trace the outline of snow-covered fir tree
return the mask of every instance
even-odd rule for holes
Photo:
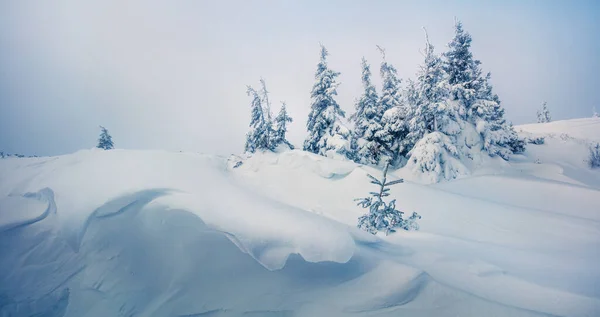
[[[413,106],[413,115],[409,123],[409,134],[406,141],[412,145],[407,167],[411,170],[430,178],[431,182],[437,182],[443,179],[451,179],[467,171],[466,167],[460,161],[463,157],[457,144],[457,136],[465,126],[466,122],[457,109],[459,101],[452,100],[449,89],[449,76],[445,73],[444,64],[441,58],[434,53],[434,47],[429,42],[426,31],[426,43],[424,53],[424,62],[420,67],[414,89]]]
[[[274,130],[272,136],[273,139],[272,144],[276,147],[283,145],[287,146],[290,149],[294,149],[294,146],[288,141],[286,137],[287,129],[287,124],[293,122],[293,119],[289,115],[287,111],[286,104],[287,103],[283,102],[280,110],[274,121]]]
[[[379,231],[384,231],[386,235],[394,232],[399,228],[406,230],[418,230],[419,227],[416,221],[422,217],[415,212],[407,219],[403,219],[403,212],[396,209],[396,199],[386,202],[383,198],[390,195],[388,187],[392,185],[402,183],[403,179],[387,182],[387,173],[389,164],[386,165],[383,172],[383,178],[380,180],[369,174],[367,176],[371,179],[371,183],[379,186],[378,191],[374,192],[370,192],[371,197],[355,199],[362,208],[368,208],[370,212],[358,218],[358,227],[375,235]]]
[[[407,122],[409,114],[409,109],[407,105],[402,102],[401,86],[401,80],[398,76],[396,68],[386,60],[385,51],[382,47],[377,46],[382,56],[382,62],[380,68],[380,75],[382,79],[382,86],[381,97],[379,100],[378,112],[383,113],[381,120],[382,129],[375,136],[381,140],[386,150],[389,162],[394,166],[400,166],[406,153],[410,150],[405,143],[405,138],[408,132]]]
[[[454,37],[448,45],[448,51],[443,54],[443,68],[447,77],[446,79],[449,86],[450,100],[455,102],[457,111],[461,119],[466,120],[472,105],[475,101],[481,84],[481,76],[480,61],[474,59],[470,50],[472,39],[469,33],[464,30],[461,21],[455,21],[455,33]]]
[[[370,67],[364,57],[361,64],[362,68],[362,78],[363,92],[361,96],[357,101],[355,106],[356,111],[350,118],[354,123],[353,145],[352,147],[355,160],[360,163],[377,165],[383,159],[388,157],[384,142],[378,137],[382,129],[381,120],[383,113],[381,110],[376,90],[371,80],[371,74]]]
[[[386,150],[386,158],[393,167],[400,167],[405,163],[407,155],[410,150],[410,146],[407,146],[406,137],[408,133],[408,126],[407,121],[410,114],[410,109],[404,105],[391,108],[384,113],[381,120],[382,130],[376,135],[383,143]]]
[[[486,77],[482,78],[482,83],[478,92],[476,102],[472,105],[470,120],[475,126],[477,131],[481,135],[483,142],[483,149],[491,156],[498,156],[508,161],[511,154],[515,152],[522,152],[522,149],[516,145],[518,142],[518,136],[512,125],[504,119],[504,110],[501,105],[498,96],[492,92],[492,87],[489,82],[491,76],[489,72]]]
[[[520,142],[512,124],[506,121],[498,96],[493,93],[489,74],[483,77],[479,61],[474,59],[470,49],[472,38],[463,28],[458,20],[455,24],[455,36],[448,45],[448,50],[439,61],[433,53],[433,47],[427,42],[425,53],[425,62],[418,75],[417,85],[418,97],[416,103],[413,120],[410,126],[410,139],[417,141],[410,153],[408,168],[426,175],[433,183],[445,179],[452,179],[469,171],[465,164],[470,165],[468,161],[481,159],[480,153],[486,153],[490,156],[498,156],[506,160],[516,151],[522,151],[525,142]]]
[[[407,169],[417,173],[430,182],[436,183],[442,180],[450,180],[462,175],[468,174],[468,169],[462,162],[465,156],[460,150],[460,147],[456,145],[456,140],[454,136],[449,136],[439,131],[435,131],[427,134],[420,140],[417,143],[411,151],[409,160],[407,164]]]
[[[537,144],[535,145],[544,144],[545,139],[542,137],[530,138],[524,137],[520,137],[517,133],[517,137],[512,140],[510,144],[510,147],[512,151],[512,153],[517,154],[523,153],[525,151],[525,147],[527,143]],[[509,121],[509,125],[511,126],[512,131],[516,132],[513,125]]]
[[[401,80],[398,76],[396,68],[386,60],[385,51],[382,47],[378,46],[377,47],[382,56],[382,62],[380,66],[380,75],[382,79],[382,90],[379,105],[379,112],[383,113],[395,107],[402,106],[401,84]]]
[[[334,98],[337,94],[336,89],[339,85],[336,80],[340,73],[330,69],[327,64],[327,60],[328,52],[322,44],[320,58],[315,75],[316,82],[313,86],[311,93],[311,108],[307,122],[307,127],[308,135],[304,142],[303,150],[325,156],[336,157],[334,156],[351,157],[351,132],[340,120],[345,117],[345,113]]]
[[[426,40],[425,49],[423,53],[425,59],[417,75],[417,79],[414,89],[414,97],[410,98],[412,113],[409,123],[409,131],[406,142],[411,150],[417,142],[427,134],[436,131],[441,131],[446,134],[453,134],[456,129],[448,129],[450,122],[456,120],[456,113],[452,112],[455,110],[444,102],[448,97],[448,92],[447,85],[444,81],[444,73],[442,59],[434,53],[434,47],[430,43],[425,30]]]
[[[105,150],[109,150],[114,148],[114,146],[111,135],[109,134],[107,129],[105,127],[101,126],[100,125],[101,132],[100,136],[98,140],[97,148],[103,149]]]
[[[595,106],[594,108],[593,106],[592,113],[592,118],[596,118],[600,117],[600,116],[596,110]]]
[[[548,108],[547,107],[547,103],[543,101],[541,110],[538,110],[537,113],[538,123],[546,123],[551,122],[551,116]]]
[[[270,137],[272,123],[270,122],[263,106],[263,99],[259,93],[255,89],[248,85],[247,90],[247,95],[251,97],[251,112],[250,131],[246,134],[245,152],[252,153],[257,151],[272,150],[273,148]]]
[[[266,87],[266,84],[264,78],[260,78],[260,82],[261,86],[260,94],[262,101],[265,123],[270,132],[272,129],[271,105],[271,104],[268,96],[269,92]]]
[[[407,81],[408,82],[403,92],[403,97],[404,103],[407,108],[413,108],[414,106],[418,104],[420,96],[419,95],[419,91],[417,83],[415,80],[409,78]]]
[[[504,110],[501,106],[498,96],[492,92],[492,87],[489,82],[490,74],[483,76],[480,66],[481,62],[474,59],[470,49],[472,40],[470,34],[463,29],[461,21],[456,21],[455,26],[455,36],[448,45],[449,49],[444,55],[444,64],[449,92],[449,106],[454,107],[457,113],[457,121],[460,125],[462,120],[474,125],[482,140],[482,149],[492,156],[499,156],[507,161],[513,151],[511,146],[517,139],[517,135],[512,126],[504,119]]]

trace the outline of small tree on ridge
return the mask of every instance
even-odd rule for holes
[[[114,149],[114,144],[111,136],[106,128],[102,126],[100,126],[101,132],[98,142],[97,148],[99,148],[105,150],[109,150]]]
[[[371,183],[379,186],[378,192],[370,192],[371,197],[355,199],[362,208],[368,208],[370,212],[358,218],[358,227],[370,233],[375,234],[379,231],[385,231],[386,235],[395,232],[397,228],[408,230],[418,230],[419,227],[415,220],[422,218],[415,212],[407,219],[402,219],[403,212],[396,209],[396,199],[386,202],[383,198],[389,196],[389,186],[401,183],[403,183],[403,179],[387,182],[387,173],[389,166],[389,162],[385,167],[383,173],[383,178],[380,180],[369,174],[366,175],[371,179]]]

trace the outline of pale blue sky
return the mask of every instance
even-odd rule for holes
[[[354,99],[360,95],[360,58],[365,55],[377,75],[380,61],[375,45],[385,46],[389,60],[397,67],[402,78],[413,77],[422,58],[419,51],[424,45],[423,25],[439,53],[452,37],[454,16],[458,17],[473,37],[473,51],[485,71],[491,71],[495,92],[500,96],[508,118],[516,124],[534,121],[536,110],[545,99],[555,120],[590,116],[594,105],[600,110],[597,76],[600,72],[600,6],[597,1],[270,1],[156,1],[0,0],[0,150],[12,153],[47,155],[63,154],[95,146],[100,124],[108,127],[118,148],[178,150],[224,154],[241,152],[249,119],[249,100],[245,93],[245,84],[257,85],[261,75],[266,79],[276,111],[280,100],[286,100],[295,121],[290,128],[290,139],[299,146],[305,135],[305,122],[309,109],[309,96],[319,52],[318,42],[324,43],[330,51],[330,66],[342,73],[338,101],[346,111],[352,112]]]

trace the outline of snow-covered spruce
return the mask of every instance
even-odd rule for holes
[[[308,135],[304,142],[303,150],[329,157],[338,157],[351,158],[351,132],[340,120],[345,117],[345,113],[334,98],[337,93],[336,89],[339,85],[335,79],[341,74],[328,68],[327,61],[328,52],[322,44],[320,58],[315,76],[316,81],[311,92],[311,108],[307,122],[307,127]]]
[[[361,96],[357,101],[355,106],[356,111],[350,118],[354,123],[354,127],[352,143],[353,156],[356,162],[364,164],[369,164],[376,165],[380,163],[389,161],[390,156],[381,137],[381,133],[382,127],[381,120],[383,113],[381,110],[376,90],[371,80],[371,74],[370,67],[364,57],[362,59],[362,82],[364,91]]]
[[[444,55],[444,69],[447,75],[447,83],[449,87],[450,100],[455,102],[458,118],[473,124],[483,140],[481,148],[491,156],[499,156],[507,161],[513,152],[514,145],[519,139],[511,124],[504,119],[504,110],[497,95],[493,93],[490,81],[490,72],[483,76],[480,66],[481,62],[473,58],[470,48],[472,39],[469,33],[463,30],[462,23],[458,21],[455,24],[455,37],[448,45],[449,49]]]
[[[434,47],[430,43],[425,30],[426,40],[424,55],[425,59],[417,75],[417,80],[413,87],[409,86],[406,92],[413,96],[407,99],[412,110],[409,122],[409,132],[406,139],[407,149],[412,149],[418,141],[422,139],[426,134],[436,131],[441,131],[448,134],[447,124],[451,121],[455,121],[457,116],[453,111],[454,109],[446,105],[444,102],[448,97],[449,93],[447,83],[445,82],[442,59],[434,53]]]
[[[483,149],[491,156],[498,156],[507,161],[511,154],[517,152],[521,152],[525,149],[515,148],[514,145],[518,140],[518,136],[512,124],[505,120],[504,111],[498,96],[493,93],[490,82],[491,74],[487,72],[486,76],[481,78],[482,83],[476,100],[470,113],[472,122],[483,139]]]
[[[472,39],[469,33],[464,31],[461,21],[455,22],[455,35],[448,45],[448,51],[443,54],[443,67],[447,77],[446,79],[449,86],[450,100],[456,101],[459,117],[466,121],[468,115],[468,111],[477,98],[477,94],[479,90],[481,83],[479,79],[481,76],[480,61],[473,58],[473,56],[470,50]]]
[[[293,119],[289,115],[287,111],[286,104],[287,103],[283,102],[281,108],[274,122],[274,130],[272,136],[272,142],[276,148],[277,146],[283,145],[290,149],[294,149],[294,146],[288,141],[286,137],[287,129],[287,124],[293,122]]]
[[[401,80],[398,76],[396,68],[386,60],[385,51],[382,47],[378,46],[377,47],[382,56],[382,62],[380,66],[380,75],[382,79],[382,91],[379,106],[379,111],[383,113],[388,110],[402,105],[402,97],[400,89]]]
[[[385,50],[379,46],[376,46],[382,55],[382,62],[380,68],[380,75],[382,79],[382,90],[378,105],[378,111],[382,113],[381,122],[382,129],[377,132],[375,136],[382,142],[389,156],[388,161],[394,166],[399,166],[403,164],[406,153],[411,149],[405,143],[408,132],[408,127],[407,122],[409,114],[409,108],[402,100],[402,96],[400,88],[401,80],[398,76],[396,68],[391,64],[387,62],[385,55]]]
[[[547,123],[552,121],[550,113],[548,108],[547,107],[547,103],[543,101],[541,110],[539,110],[537,111],[537,115],[538,123]]]
[[[262,77],[260,80],[261,90],[257,91],[250,86],[247,87],[247,94],[252,98],[251,105],[251,115],[250,130],[247,134],[246,139],[245,152],[249,153],[253,153],[257,151],[274,151],[281,146],[290,149],[294,148],[290,142],[286,139],[287,123],[292,122],[292,118],[288,115],[285,103],[282,101],[282,106],[278,115],[273,123],[271,111],[271,106],[265,81]]]
[[[271,106],[270,101],[268,96],[269,92],[266,87],[266,83],[263,77],[259,79],[261,87],[260,91],[260,95],[263,105],[265,120],[269,126],[272,122],[271,113]]]
[[[112,149],[114,148],[114,144],[111,136],[106,128],[102,126],[100,126],[101,132],[99,139],[98,138],[98,143],[96,147],[101,149],[108,150]]]
[[[407,168],[415,173],[422,174],[423,177],[434,183],[444,180],[451,180],[461,175],[465,175],[469,173],[468,169],[461,161],[462,157],[452,138],[438,131],[425,135],[415,146],[411,151],[410,161],[407,164]]]
[[[406,137],[409,132],[407,121],[409,114],[409,109],[405,106],[397,106],[386,111],[382,117],[382,126],[383,128],[377,136],[384,142],[386,148],[390,154],[390,163],[395,167],[399,167],[405,165],[407,153],[410,149],[406,143],[407,139]]]
[[[600,168],[600,143],[596,143],[589,146],[589,154],[588,163],[589,167],[593,169],[596,168]]]
[[[416,230],[420,229],[416,221],[422,217],[415,212],[407,219],[402,218],[403,212],[396,209],[396,199],[386,202],[383,198],[389,196],[389,186],[402,183],[403,179],[387,182],[387,173],[389,164],[386,165],[383,172],[383,178],[380,180],[369,174],[366,175],[371,179],[371,183],[379,186],[378,192],[370,192],[371,197],[355,199],[362,208],[368,208],[370,212],[358,218],[358,227],[375,235],[379,231],[384,231],[386,235],[394,232],[399,228],[406,230]]]
[[[252,153],[257,151],[272,150],[270,135],[272,129],[271,126],[271,122],[269,121],[270,115],[266,114],[263,105],[263,100],[258,92],[250,86],[247,86],[247,93],[251,98],[251,112],[250,131],[246,134],[245,152]],[[265,82],[261,80],[261,84]]]

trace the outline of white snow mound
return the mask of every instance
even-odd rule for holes
[[[422,215],[420,231],[373,236],[355,228],[358,217],[365,212],[353,201],[375,189],[365,174],[381,175],[379,170],[345,161],[334,160],[296,150],[277,153],[257,153],[248,158],[151,151],[89,150],[52,158],[10,158],[0,160],[0,316],[405,316],[600,316],[600,213],[600,171],[588,169],[585,163],[588,143],[600,136],[600,119],[584,119],[515,127],[523,134],[546,136],[544,145],[529,144],[526,152],[507,161],[481,159],[464,165],[472,172],[456,180],[429,185],[406,168],[389,173],[389,180],[404,176],[407,182],[392,187],[390,198],[397,199],[397,207],[409,215],[413,210]]]

